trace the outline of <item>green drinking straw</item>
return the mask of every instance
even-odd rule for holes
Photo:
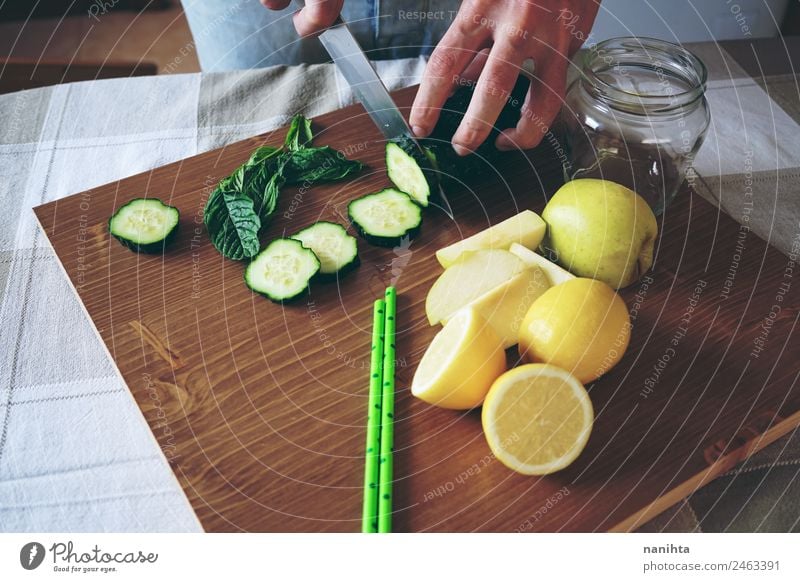
[[[393,454],[394,414],[395,362],[396,298],[396,291],[394,287],[387,287],[385,295],[385,312],[384,335],[381,424],[380,441],[379,484],[378,491],[378,533],[384,533],[391,532],[392,511]]]
[[[379,471],[378,466],[380,441],[382,373],[382,364],[384,348],[384,321],[385,303],[383,299],[374,301],[372,337],[367,423],[362,521],[362,533],[376,533],[378,529],[377,513],[378,509],[378,487]]]

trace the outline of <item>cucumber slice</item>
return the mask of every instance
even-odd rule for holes
[[[290,238],[301,242],[303,246],[313,251],[321,263],[320,274],[330,276],[346,272],[359,264],[356,238],[348,234],[342,225],[325,221],[320,221],[293,234]]]
[[[137,252],[146,253],[160,253],[175,237],[179,222],[179,212],[177,208],[164,204],[161,200],[153,198],[138,198],[130,201],[118,209],[111,217],[108,222],[108,229],[111,235],[126,247]]]
[[[418,147],[414,141],[409,138],[398,138],[392,141],[387,142],[385,150],[387,171],[388,176],[397,189],[408,194],[418,204],[423,207],[427,207],[433,193],[438,191],[437,175],[431,158]]]
[[[370,244],[387,247],[398,246],[404,238],[410,239],[418,234],[422,221],[421,208],[405,193],[392,188],[388,188],[379,192],[367,195],[350,202],[348,206],[348,214],[356,229]]]
[[[289,301],[303,294],[309,287],[309,282],[318,272],[320,268],[320,262],[314,252],[306,248],[298,240],[281,238],[273,241],[251,261],[245,271],[244,278],[247,285],[251,290],[264,296],[275,302]]]

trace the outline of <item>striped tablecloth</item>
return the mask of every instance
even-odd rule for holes
[[[352,95],[331,65],[274,68],[244,72],[149,77],[70,84],[0,96],[0,457],[0,531],[199,531],[200,526],[139,411],[101,345],[31,212],[31,207],[282,126],[297,111],[312,116],[352,103]],[[800,98],[785,47],[774,42],[723,46],[704,44],[691,46],[708,65],[710,77],[708,92],[713,118],[710,134],[697,159],[698,191],[737,218],[748,185],[752,185],[755,203],[749,220],[754,232],[786,253],[800,234]],[[795,433],[776,443],[645,526],[647,531],[797,530],[800,517],[800,437]],[[392,89],[416,83],[425,63],[416,59],[379,63],[380,73]],[[788,47],[800,57],[800,42]]]

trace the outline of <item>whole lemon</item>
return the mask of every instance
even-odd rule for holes
[[[576,278],[550,288],[533,303],[522,322],[519,332],[519,351],[523,360],[530,363],[549,363],[567,370],[584,383],[590,382],[607,372],[621,359],[629,343],[631,326],[627,308],[621,297],[610,287],[601,281],[585,278]]]

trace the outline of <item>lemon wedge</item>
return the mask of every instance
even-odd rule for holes
[[[506,359],[502,340],[488,323],[475,309],[467,307],[455,314],[436,335],[422,358],[413,378],[411,389],[413,395],[430,404],[449,409],[470,409],[480,405],[492,384],[506,369]]]
[[[562,368],[546,364],[527,364],[506,372],[495,381],[485,399],[482,414],[482,425],[490,448],[498,460],[511,469],[524,475],[545,475],[564,469],[574,461],[585,447],[592,429],[594,414],[589,395],[579,380]]]

